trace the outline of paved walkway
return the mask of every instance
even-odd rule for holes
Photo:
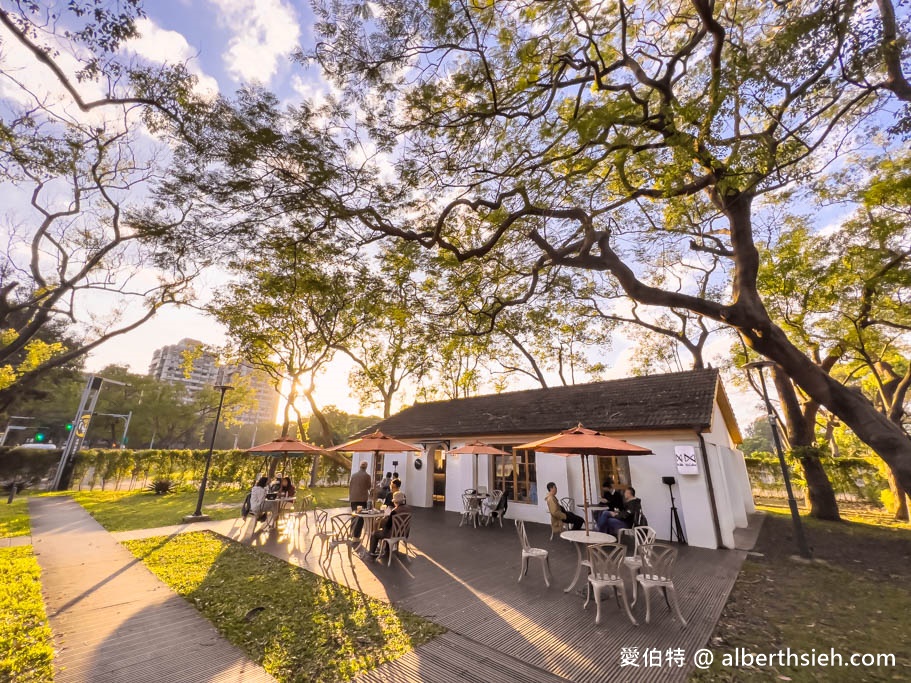
[[[257,683],[275,680],[221,636],[195,608],[160,581],[106,531],[79,505],[68,498],[32,498],[29,502],[33,545],[41,569],[44,599],[55,641],[55,683],[158,683],[162,682]]]
[[[5,537],[0,538],[0,548],[25,546],[32,544],[32,537],[28,535],[21,536]]]

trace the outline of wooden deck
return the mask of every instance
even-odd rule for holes
[[[602,606],[602,625],[594,625],[594,604],[583,610],[583,595],[563,592],[574,574],[576,553],[569,543],[557,538],[550,542],[548,526],[527,524],[531,545],[548,549],[554,580],[549,589],[544,584],[540,563],[532,562],[527,576],[519,584],[520,546],[513,522],[487,528],[458,527],[459,515],[436,509],[416,509],[412,527],[412,551],[408,557],[401,553],[390,567],[356,557],[351,565],[345,552],[337,553],[328,568],[317,565],[318,547],[306,558],[310,537],[305,525],[289,525],[275,534],[250,536],[248,527],[239,523],[219,531],[355,589],[393,603],[447,627],[452,633],[358,679],[365,681],[444,681],[443,671],[461,671],[459,680],[470,680],[471,661],[501,657],[500,668],[505,667],[503,680],[566,680],[578,683],[634,680],[641,681],[684,681],[691,670],[693,653],[707,643],[747,553],[743,550],[709,550],[680,546],[675,581],[687,629],[672,619],[664,601],[655,592],[651,624],[644,624],[644,601],[640,601],[633,610],[641,625],[634,627],[611,599]],[[639,669],[621,665],[622,648],[639,648]],[[682,649],[685,661],[682,667],[666,660],[668,649]],[[661,665],[647,666],[646,651],[660,651]],[[758,515],[750,525],[762,523]]]

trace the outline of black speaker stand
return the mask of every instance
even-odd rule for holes
[[[676,534],[677,542],[683,545],[687,545],[682,526],[675,503],[673,492],[673,484],[667,483],[669,490],[671,499],[670,516],[670,541],[673,542]]]

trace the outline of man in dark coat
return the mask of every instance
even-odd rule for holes
[[[620,530],[649,525],[642,511],[641,502],[636,496],[635,491],[631,486],[624,491],[624,505],[621,511],[604,511],[597,522],[598,530],[616,536]]]

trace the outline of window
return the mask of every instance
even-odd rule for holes
[[[597,461],[597,467],[598,481],[595,486],[600,495],[600,486],[607,477],[611,477],[614,483],[617,488],[622,488],[630,484],[630,479],[628,461],[628,457],[598,456]]]
[[[505,492],[509,501],[521,503],[537,504],[538,500],[536,475],[535,452],[527,450],[513,450],[512,446],[506,446],[500,445],[501,449],[511,453],[507,456],[494,456],[494,475],[495,487]]]

